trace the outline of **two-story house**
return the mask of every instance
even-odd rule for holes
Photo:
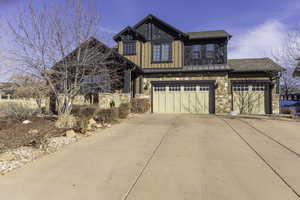
[[[270,114],[279,112],[279,95],[278,84],[281,67],[268,58],[250,59],[228,59],[228,43],[232,36],[224,30],[209,31],[201,32],[183,32],[152,15],[149,15],[132,27],[128,26],[113,38],[118,44],[118,52],[142,68],[143,74],[134,81],[134,96],[150,98],[152,105],[152,112],[157,113],[229,113],[233,111],[238,112],[257,114]]]

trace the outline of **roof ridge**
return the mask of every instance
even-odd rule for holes
[[[205,32],[218,31],[222,31],[226,32],[226,30],[222,29],[218,29],[214,30],[210,30],[198,31],[189,31],[185,33],[192,33]]]
[[[269,59],[273,60],[269,57],[258,57],[256,58],[239,58],[227,59],[230,60],[249,60],[262,59]]]

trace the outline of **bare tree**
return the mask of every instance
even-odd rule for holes
[[[299,91],[300,86],[300,82],[299,78],[297,78],[293,77],[293,73],[297,65],[297,60],[300,56],[300,26],[299,28],[287,34],[287,37],[286,46],[276,52],[273,52],[273,59],[285,68],[281,73],[280,82],[281,90],[281,94],[286,95]]]
[[[259,110],[256,109],[260,109],[261,105],[264,105],[263,101],[264,99],[264,86],[260,85],[256,85],[240,84],[242,85],[237,85],[233,86],[233,92],[234,110],[237,111],[242,114],[246,114],[257,113]]]
[[[113,58],[115,52],[98,41],[93,37],[97,37],[100,26],[100,21],[99,12],[94,4],[83,4],[83,0],[70,0],[65,7],[58,8],[45,5],[43,9],[36,9],[32,4],[28,4],[28,8],[19,16],[17,25],[9,22],[9,26],[14,36],[14,40],[19,49],[12,51],[12,58],[19,63],[18,70],[28,75],[36,81],[46,82],[45,87],[49,87],[52,94],[57,98],[58,114],[70,114],[76,96],[80,94],[84,94],[109,90],[120,83],[120,71],[122,63],[118,62]]]
[[[34,80],[33,78],[27,75],[17,74],[11,77],[10,81],[14,83],[15,83],[15,93],[14,95],[18,98],[31,98],[35,99],[39,109],[42,110],[42,103],[45,98],[48,97],[50,92],[48,87],[47,86],[45,81]]]

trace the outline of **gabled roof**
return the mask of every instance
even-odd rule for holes
[[[233,36],[231,35],[225,31],[223,30],[216,30],[214,31],[209,31],[193,32],[189,32],[185,33],[189,36],[189,39],[204,39],[221,38],[230,38]]]
[[[171,25],[165,22],[152,14],[149,14],[148,16],[143,19],[135,25],[134,24],[133,29],[136,29],[143,24],[149,20],[154,20],[163,25],[167,27],[167,28],[172,30],[178,34],[183,36],[186,37],[187,37],[187,34],[183,32]]]
[[[279,72],[285,69],[279,65],[269,58],[248,58],[246,59],[230,59],[229,58],[228,63],[233,70],[233,72]]]
[[[111,56],[114,56],[125,61],[127,64],[128,62],[128,67],[137,72],[141,72],[141,71],[140,67],[127,58],[118,53],[114,48],[111,48],[106,45],[95,38],[93,36],[86,41],[84,42],[78,47],[60,61],[53,66],[53,68],[58,67],[62,61],[63,62],[66,59],[71,59],[72,55],[73,57],[79,49],[80,48],[89,48],[90,45],[96,46],[97,49],[99,49],[99,51],[103,50],[104,53],[111,53]]]
[[[144,36],[131,27],[129,26],[128,26],[125,28],[112,38],[116,41],[118,41],[120,39],[121,35],[127,32],[130,32],[134,34],[134,36],[139,38],[140,40],[145,41],[145,40]]]
[[[167,29],[172,31],[176,34],[181,38],[193,40],[198,39],[213,39],[226,38],[230,39],[232,36],[224,30],[203,31],[197,32],[186,32],[186,33],[180,30],[160,19],[152,14],[150,14],[147,16],[132,27],[129,26],[124,29],[113,38],[116,41],[118,41],[119,37],[127,31],[131,31],[131,32],[136,34],[137,35],[141,38],[143,38],[144,37],[135,30],[148,21],[155,21],[160,24],[167,28]]]

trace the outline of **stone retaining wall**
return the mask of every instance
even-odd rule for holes
[[[113,93],[115,94],[109,93],[102,93],[100,94],[99,95],[99,107],[105,109],[107,109],[111,107],[111,103],[113,103],[115,107],[119,107],[121,103],[129,103],[131,99],[131,95],[130,94],[120,93]]]

